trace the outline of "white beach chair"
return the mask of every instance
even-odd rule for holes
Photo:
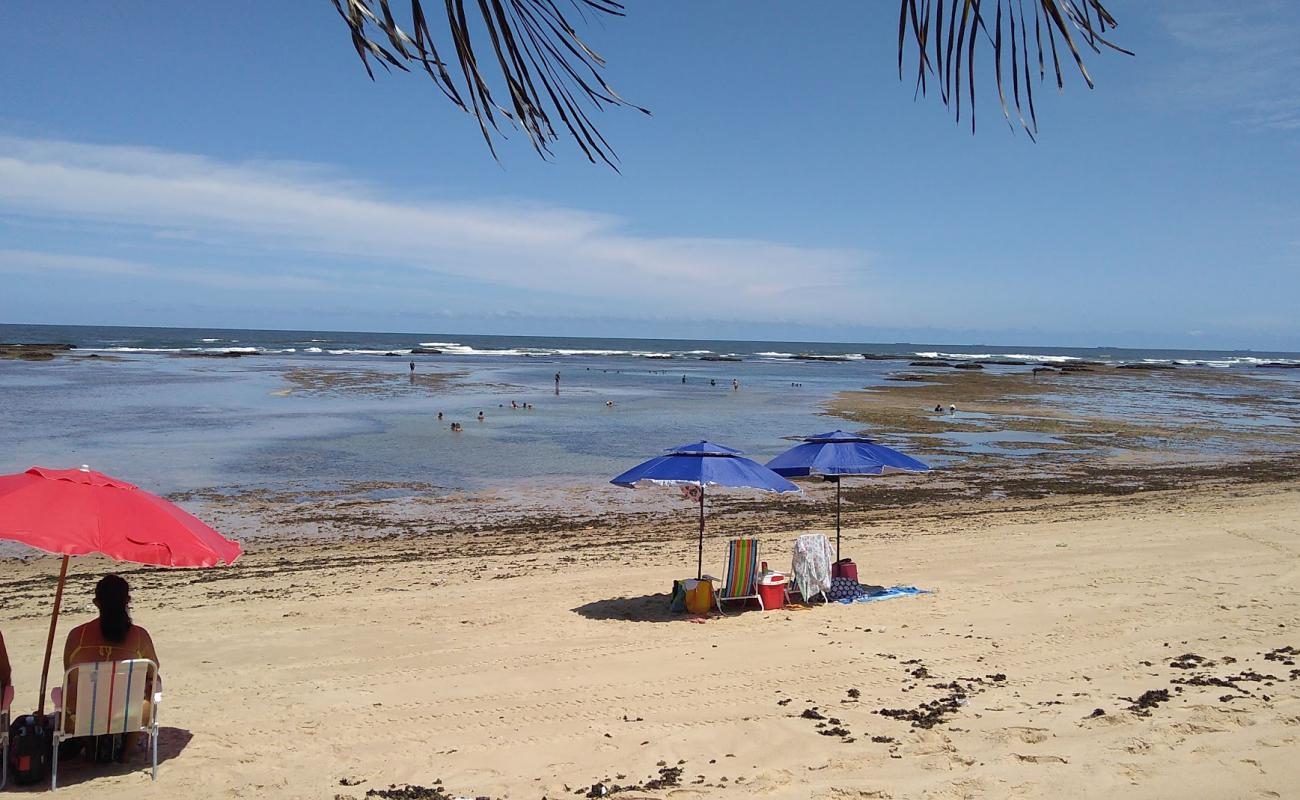
[[[63,687],[53,689],[51,695],[56,714],[52,761],[51,790],[57,787],[60,742],[73,738],[113,734],[148,733],[152,764],[151,779],[157,780],[158,713],[162,697],[162,689],[157,663],[147,658],[73,665],[65,673]],[[76,709],[67,708],[64,701],[70,697],[69,687],[76,688]],[[152,685],[152,695],[147,694]]]
[[[11,684],[3,688],[3,693],[0,697],[0,789],[4,788],[7,784],[9,735],[10,719],[10,710],[14,695],[14,688]]]

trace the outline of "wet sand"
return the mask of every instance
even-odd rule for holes
[[[413,390],[422,390],[427,393],[444,389],[454,381],[464,377],[465,373],[422,363],[417,371],[410,371],[405,382],[396,380],[392,370],[370,370],[296,367],[284,370],[282,376],[288,387],[274,393],[278,396],[301,395],[329,395],[352,394],[376,397],[407,395]]]
[[[153,633],[164,663],[163,762],[156,785],[142,772],[67,765],[67,797],[426,797],[561,798],[626,787],[621,797],[923,798],[976,797],[1287,797],[1299,780],[1300,672],[1293,648],[1300,645],[1300,481],[1246,483],[1208,478],[1194,489],[927,503],[906,512],[858,509],[844,545],[872,584],[915,584],[933,593],[875,603],[733,614],[699,623],[664,612],[669,584],[690,571],[695,547],[688,515],[628,517],[613,527],[596,518],[504,532],[464,527],[435,534],[376,524],[373,538],[303,538],[290,522],[255,507],[225,521],[242,533],[285,526],[280,536],[257,540],[235,568],[206,571],[124,570],[135,587],[134,613]],[[56,562],[44,559],[7,567],[0,582],[20,708],[30,706]],[[809,521],[753,507],[748,512],[774,562],[784,565],[792,537]],[[106,563],[75,560],[63,630],[89,616],[89,589]],[[417,517],[404,502],[355,501],[334,510],[344,520]],[[733,522],[719,513],[706,546],[706,569],[716,572]]]

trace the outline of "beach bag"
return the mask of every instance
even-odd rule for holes
[[[688,612],[694,614],[706,614],[710,612],[713,606],[713,587],[711,582],[706,580],[689,580],[684,582],[685,592],[685,605]]]
[[[53,744],[53,730],[47,726],[42,718],[34,714],[18,716],[10,725],[9,758],[9,772],[16,784],[25,785],[37,783],[47,779]]]
[[[868,593],[856,581],[845,577],[836,577],[832,579],[832,585],[830,589],[827,593],[828,598],[833,601],[838,600],[852,600]]]
[[[682,581],[674,581],[670,597],[670,612],[681,613],[686,612],[686,595],[684,586]]]

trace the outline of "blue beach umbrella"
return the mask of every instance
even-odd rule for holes
[[[702,577],[703,544],[705,525],[704,503],[706,487],[711,486],[757,489],[763,491],[784,493],[801,491],[797,486],[761,464],[742,456],[741,451],[705,441],[668,449],[665,454],[634,467],[611,480],[612,484],[634,488],[641,482],[698,487],[698,491],[690,491],[692,496],[698,494],[699,512],[699,553],[697,577]]]
[[[775,457],[766,464],[769,469],[785,477],[819,477],[836,483],[836,560],[840,560],[840,533],[841,525],[840,478],[848,476],[874,476],[898,473],[926,473],[931,468],[918,460],[890,448],[875,443],[869,438],[838,430],[806,438],[802,443]]]

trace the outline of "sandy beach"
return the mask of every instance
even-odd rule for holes
[[[70,800],[1300,800],[1300,87],[1300,3],[1112,2],[1108,0],[862,3],[487,0],[154,4],[147,13],[82,13],[70,3],[20,1],[0,35],[6,78],[0,138],[0,639],[9,750],[0,800],[43,793]]]
[[[1300,668],[1295,666],[1300,600],[1300,483],[1200,486],[1124,496],[934,503],[925,508],[861,513],[845,540],[867,583],[917,585],[933,593],[874,603],[734,614],[701,622],[666,614],[666,590],[692,558],[690,530],[661,520],[617,531],[563,530],[511,536],[464,533],[438,537],[262,541],[231,569],[196,572],[120,568],[135,585],[135,617],[157,640],[166,680],[160,776],[68,765],[64,772],[68,797],[428,797],[561,798],[609,790],[626,797],[904,798],[1111,796],[1287,797],[1300,777],[1294,754],[1300,729]],[[19,709],[31,704],[56,562],[45,558],[6,567],[4,581]],[[88,617],[90,586],[108,564],[75,560],[63,630]],[[773,563],[785,562],[794,529],[774,515],[762,538]],[[720,572],[725,522],[706,541],[706,567]]]

